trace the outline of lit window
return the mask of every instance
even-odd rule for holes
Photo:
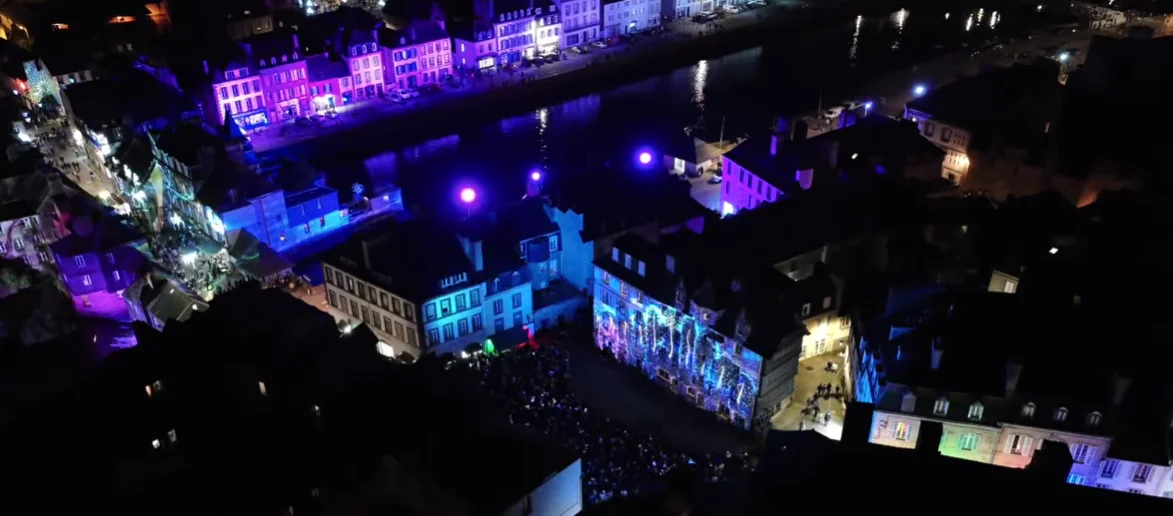
[[[1095,455],[1097,447],[1084,444],[1070,444],[1069,449],[1074,463],[1081,464],[1086,464],[1091,462]]]
[[[1053,419],[1057,422],[1064,422],[1068,414],[1068,410],[1064,407],[1059,407],[1061,408],[1056,409],[1053,415]]]
[[[811,310],[810,303],[807,303],[803,305],[802,310],[802,315],[805,316],[809,315]]]
[[[258,385],[260,393],[264,396],[267,396],[267,389],[266,384],[262,381],[258,381]]]
[[[979,403],[975,403],[970,406],[968,413],[968,418],[972,420],[979,420],[982,418],[984,411],[984,407]]]
[[[85,257],[83,256],[76,256],[74,257],[75,265],[79,267],[84,267],[86,263],[85,261]]]
[[[92,285],[92,279],[90,275],[83,275],[82,279],[84,286],[88,286]]]
[[[1012,434],[1007,445],[1009,453],[1016,455],[1028,455],[1033,446],[1033,437],[1017,434]]]
[[[1115,460],[1107,460],[1103,462],[1100,476],[1103,478],[1111,479],[1115,477],[1116,474],[1119,467],[1119,461]]]
[[[1021,412],[1021,416],[1025,418],[1032,418],[1036,410],[1036,406],[1033,402],[1029,402],[1022,406]]]
[[[313,405],[312,408],[313,413],[317,416],[321,416],[321,410],[319,406],[317,405]]]
[[[965,433],[960,436],[958,444],[959,448],[966,451],[972,451],[976,450],[980,439],[979,435],[975,433]]]
[[[1067,481],[1068,483],[1076,485],[1084,485],[1086,479],[1084,476],[1075,474],[1069,474]]]
[[[390,358],[394,358],[394,350],[392,346],[384,342],[380,341],[377,344],[377,350],[379,354],[385,357]]]
[[[1087,415],[1087,425],[1090,427],[1096,427],[1101,420],[1102,416],[1099,412],[1093,412]]]
[[[906,441],[909,439],[910,429],[908,423],[901,421],[896,423],[893,432],[893,437],[898,440]]]
[[[1012,294],[1016,292],[1016,282],[1011,280],[1006,280],[1003,287],[1003,292]]]
[[[1148,464],[1138,464],[1133,477],[1133,482],[1140,483],[1147,483],[1151,476],[1153,470],[1153,466]]]
[[[177,440],[177,434],[175,429],[172,429],[167,432],[167,437],[169,445],[170,444],[174,444]]]
[[[155,449],[159,449],[160,448],[162,443],[159,439],[153,439],[151,443],[153,448]]]
[[[145,385],[145,390],[148,397],[154,396],[153,395],[152,387],[149,385],[147,385],[146,387]]]
[[[933,411],[935,415],[944,415],[948,412],[949,402],[946,398],[942,397],[936,400]]]
[[[832,301],[832,297],[828,296],[826,296],[823,301],[823,308],[826,309],[830,308]]]

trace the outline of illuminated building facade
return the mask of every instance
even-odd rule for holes
[[[601,0],[602,18],[602,36],[609,38],[641,32],[659,26],[661,19],[661,2],[657,0]]]
[[[594,329],[596,345],[670,390],[739,427],[749,429],[783,408],[793,392],[802,329],[779,301],[790,280],[772,270],[732,277],[719,273],[709,276],[704,272],[710,264],[690,262],[680,248],[670,244],[654,245],[634,235],[617,238],[609,259],[596,260],[594,287]],[[683,229],[680,241],[693,237]]]
[[[448,26],[453,38],[452,58],[454,67],[470,71],[477,70],[488,73],[495,71],[497,51],[493,24],[482,20],[476,20],[471,22],[462,24],[456,24]]]
[[[407,28],[396,30],[384,27],[378,30],[378,44],[383,50],[382,63],[390,63],[390,67],[384,67],[384,80],[388,84],[394,83],[395,88],[400,89],[414,88],[444,81],[451,75],[453,70],[452,45],[449,35],[441,24],[433,21],[415,20]]]
[[[587,44],[600,38],[600,0],[568,0],[561,3],[561,31],[562,36],[561,49]]]
[[[131,320],[129,305],[123,295],[125,289],[134,283],[147,260],[139,248],[145,245],[144,238],[125,220],[105,213],[77,215],[67,221],[69,234],[50,245],[63,285],[72,296],[76,312],[83,316],[124,321]]]

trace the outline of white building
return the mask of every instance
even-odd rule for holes
[[[600,0],[567,0],[561,3],[561,45],[563,49],[589,43],[600,38]]]
[[[713,11],[719,4],[714,0],[671,0],[670,6],[674,7],[675,18],[687,18],[708,11]]]
[[[608,38],[622,35],[635,33],[659,26],[661,18],[661,0],[602,0],[603,19],[603,36]]]

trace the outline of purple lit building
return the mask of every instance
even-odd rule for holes
[[[337,102],[344,104],[380,97],[384,91],[386,59],[379,45],[378,30],[385,25],[370,14],[360,9],[343,6],[336,10],[315,16],[310,21],[324,37],[329,51],[328,57],[331,63],[344,63],[349,71],[345,76],[347,80],[339,80],[340,93]],[[310,85],[315,111],[324,111],[331,98],[329,91],[323,92],[320,85]],[[316,64],[317,68],[323,68],[322,64]]]
[[[73,298],[75,309],[79,315],[123,321],[129,321],[131,317],[127,302],[123,296],[124,290],[133,283],[147,264],[147,259],[139,249],[145,245],[145,239],[128,221],[108,213],[89,213],[83,212],[69,216],[66,223],[70,234],[49,245],[55,257],[62,283]]]
[[[217,100],[219,122],[223,122],[224,113],[229,113],[245,131],[271,123],[303,116],[311,112],[306,63],[308,48],[303,48],[297,31],[274,31],[253,36],[240,42],[241,56],[233,60],[222,69],[205,69],[212,77],[212,87]]]
[[[462,24],[449,24],[449,30],[453,39],[452,59],[455,68],[467,71],[479,71],[483,73],[491,73],[496,70],[496,38],[494,34],[493,24],[487,21],[477,20]]]
[[[378,30],[378,43],[384,50],[384,62],[389,62],[392,66],[384,68],[387,83],[394,83],[397,89],[411,88],[443,81],[451,74],[453,69],[451,41],[448,33],[441,22],[425,20],[413,20],[408,26],[400,30],[395,30],[385,27]]]

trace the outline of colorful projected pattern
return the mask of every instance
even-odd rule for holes
[[[725,337],[703,324],[691,315],[638,294],[634,289],[628,289],[631,299],[621,299],[617,289],[607,287],[601,282],[596,282],[594,309],[595,344],[602,349],[608,349],[620,360],[643,371],[647,376],[708,411],[714,412],[741,427],[748,428],[759,386],[762,357],[747,348],[736,354],[736,339]],[[620,280],[609,278],[613,285]]]

